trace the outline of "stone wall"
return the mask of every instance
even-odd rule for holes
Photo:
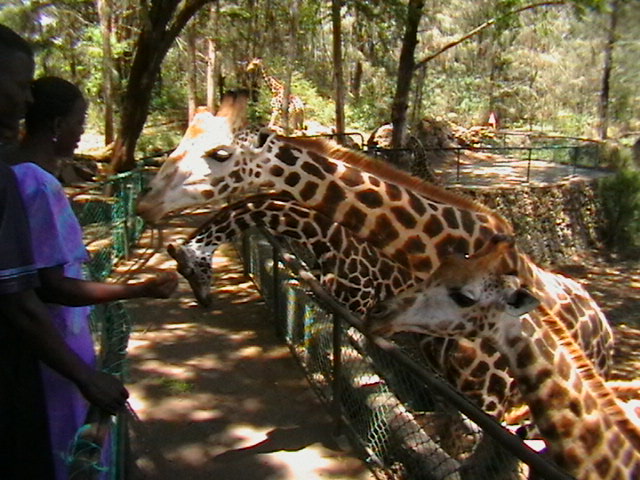
[[[605,223],[598,195],[598,180],[575,179],[563,183],[539,186],[523,185],[508,187],[482,188],[462,187],[462,191],[505,216],[514,226],[518,244],[526,252],[540,265],[560,264],[566,262],[581,251],[600,247]]]

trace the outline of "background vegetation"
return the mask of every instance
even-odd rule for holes
[[[187,118],[189,104],[206,104],[208,76],[216,92],[237,87],[260,87],[244,71],[251,57],[262,56],[269,71],[284,80],[291,79],[291,89],[307,103],[307,117],[326,125],[335,125],[331,10],[332,2],[300,0],[181,1],[91,0],[7,0],[0,6],[0,20],[29,38],[37,49],[38,75],[60,75],[80,84],[91,100],[90,131],[103,133],[114,125],[125,108],[126,90],[138,41],[147,21],[154,22],[154,8],[162,4],[180,8],[193,4],[195,13],[169,49],[152,90],[146,133],[138,146],[145,150],[167,148],[159,140],[162,125],[179,136]],[[504,15],[528,3],[517,0],[433,0],[424,3],[415,56],[416,63],[487,21],[496,20],[491,26],[415,69],[409,105],[409,124],[425,116],[442,117],[465,126],[486,123],[490,111],[498,112],[503,128],[523,127],[568,135],[596,137],[602,121],[599,115],[607,51],[611,52],[606,136],[625,141],[635,140],[640,130],[640,84],[638,80],[640,51],[640,0],[548,2],[514,15]],[[345,88],[346,130],[371,131],[375,126],[389,122],[407,13],[407,0],[346,0],[341,3],[343,69]],[[268,94],[263,87],[255,116],[267,114]],[[107,108],[113,108],[113,119],[105,120]],[[105,37],[109,40],[108,59],[105,63]],[[105,74],[114,80],[106,91]]]

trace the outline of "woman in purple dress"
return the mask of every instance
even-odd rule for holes
[[[83,280],[83,263],[89,259],[82,237],[82,230],[61,185],[55,176],[58,170],[59,159],[71,156],[83,132],[87,104],[78,88],[65,80],[55,77],[46,77],[33,82],[34,101],[25,118],[26,133],[20,148],[21,163],[13,166],[28,215],[32,238],[34,261],[39,272],[41,287],[37,292],[47,304],[53,318],[69,346],[88,364],[95,367],[96,362],[89,322],[90,305],[122,299],[142,297],[168,298],[177,287],[177,276],[173,274],[159,275],[139,284],[114,284]],[[57,480],[68,479],[65,455],[78,430],[84,423],[89,406],[85,394],[67,379],[43,365],[42,372]]]

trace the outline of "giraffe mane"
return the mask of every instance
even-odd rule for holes
[[[543,324],[551,331],[560,346],[565,349],[573,365],[580,375],[581,380],[587,385],[589,390],[598,398],[603,410],[611,419],[625,437],[629,440],[636,450],[640,452],[640,432],[634,422],[629,418],[624,410],[618,403],[613,391],[596,371],[593,365],[582,350],[571,336],[562,322],[548,308],[541,306],[545,314],[542,320]]]
[[[278,136],[278,139],[298,147],[308,149],[320,154],[342,161],[364,171],[372,173],[379,177],[416,192],[428,198],[438,202],[451,204],[460,208],[483,213],[495,219],[505,227],[508,231],[512,231],[511,225],[503,216],[484,205],[466,196],[432,184],[406,173],[391,165],[380,160],[372,158],[363,153],[346,148],[331,140],[320,138],[307,138],[285,137]]]

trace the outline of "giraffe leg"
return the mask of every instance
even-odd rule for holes
[[[275,126],[278,115],[278,113],[275,109],[272,113],[270,120],[268,124],[268,128],[271,128]]]

